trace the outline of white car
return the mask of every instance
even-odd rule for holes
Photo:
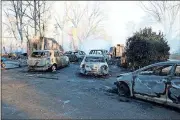
[[[109,68],[107,63],[103,55],[86,55],[82,61],[80,65],[80,73],[83,74],[87,75],[88,74],[103,75],[107,75],[109,72]]]

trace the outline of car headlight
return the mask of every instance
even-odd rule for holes
[[[47,59],[46,60],[46,64],[50,64],[50,58],[49,58]]]
[[[98,68],[98,65],[94,65],[94,68]]]

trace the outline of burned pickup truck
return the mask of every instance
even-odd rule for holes
[[[168,61],[164,62],[161,62],[150,65],[130,73],[122,74],[117,77],[117,81],[114,84],[117,86],[119,95],[122,95],[140,98],[148,100],[167,105],[173,106],[179,108],[180,108],[180,61]]]

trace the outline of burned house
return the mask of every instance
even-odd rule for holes
[[[54,38],[40,37],[35,37],[31,39],[30,39],[27,46],[28,46],[28,51],[27,49],[28,55],[30,54],[35,50],[58,50],[63,51],[63,49],[61,45],[59,45],[59,44]]]

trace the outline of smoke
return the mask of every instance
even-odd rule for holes
[[[112,45],[111,41],[101,39],[97,39],[93,40],[89,39],[85,41],[80,45],[81,50],[82,50],[87,54],[91,51],[89,50],[96,49],[104,49],[109,51],[109,50]]]

